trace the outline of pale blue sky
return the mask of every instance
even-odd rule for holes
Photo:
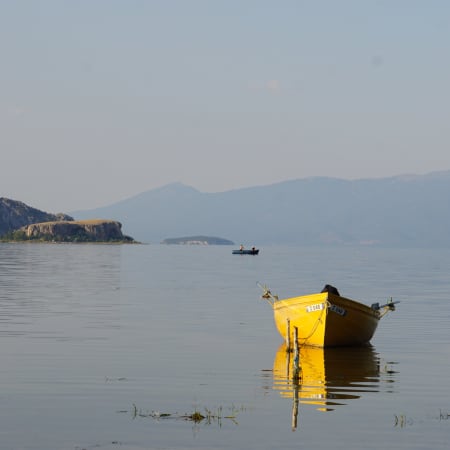
[[[450,170],[450,1],[353,0],[267,1],[162,0],[158,1],[108,0],[0,0],[0,149],[0,196],[16,199],[43,210],[54,212],[93,208],[109,204],[177,180],[208,193],[313,176],[332,176],[349,179]]]

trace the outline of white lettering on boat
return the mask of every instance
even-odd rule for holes
[[[339,306],[333,304],[332,303],[328,309],[342,316],[345,316],[347,312],[345,309]]]
[[[306,310],[308,313],[316,311],[319,311],[324,309],[324,303],[320,303],[318,304],[310,305],[306,307]]]

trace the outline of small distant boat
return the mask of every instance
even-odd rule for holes
[[[369,306],[328,291],[324,292],[284,299],[280,299],[271,293],[265,286],[261,286],[263,290],[262,298],[266,299],[272,306],[276,328],[280,334],[291,347],[294,342],[294,336],[296,331],[298,344],[320,347],[331,347],[363,345],[369,343],[375,332],[380,319],[390,311],[394,311],[396,302],[390,301],[382,305],[376,303]]]
[[[251,249],[242,249],[234,250],[233,249],[232,254],[249,255],[258,255],[259,253],[259,249],[253,248]]]

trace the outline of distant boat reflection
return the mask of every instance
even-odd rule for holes
[[[297,423],[298,404],[305,404],[316,405],[319,411],[333,411],[337,406],[347,404],[349,400],[356,399],[366,392],[378,392],[380,388],[380,358],[372,346],[341,348],[328,348],[300,347],[300,371],[298,380],[293,379],[294,367],[293,362],[294,358],[293,353],[286,352],[286,347],[283,343],[279,348],[276,354],[273,365],[273,388],[281,393],[282,397],[293,399],[293,412],[292,427],[296,428]],[[395,372],[387,370],[386,374],[390,375]]]

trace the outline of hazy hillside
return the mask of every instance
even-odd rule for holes
[[[97,217],[113,217],[123,223],[126,231],[138,240],[157,243],[168,237],[195,235],[213,235],[250,245],[276,244],[329,245],[367,244],[386,246],[423,247],[450,246],[450,172],[437,172],[422,176],[403,176],[379,179],[345,180],[333,178],[311,178],[294,180],[271,185],[234,190],[221,193],[203,193],[184,185],[176,183],[142,193],[124,201],[95,210],[72,212],[77,219]]]
[[[29,206],[22,202],[2,197],[0,197],[0,236],[26,225],[41,222],[69,220],[73,220],[73,218],[63,213],[54,214],[45,212]]]

